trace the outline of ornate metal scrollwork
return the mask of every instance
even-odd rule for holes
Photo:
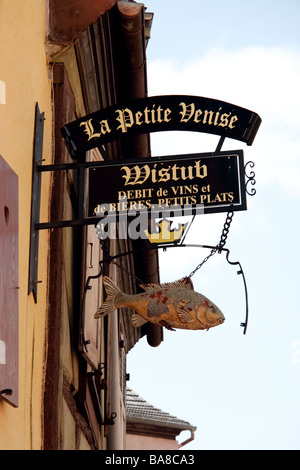
[[[247,173],[247,168],[248,164],[252,169],[255,165],[253,161],[248,161],[250,162],[247,162],[244,169],[245,169],[245,175],[247,179],[246,184],[246,191],[248,195],[253,196],[256,194],[256,189],[254,188],[248,189],[248,185],[250,182],[253,187],[256,183],[255,177],[255,173],[254,171],[250,171],[250,173]]]

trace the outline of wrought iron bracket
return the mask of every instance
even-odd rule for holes
[[[29,266],[28,296],[32,291],[36,303],[37,301],[38,268],[38,258],[39,236],[39,232],[35,228],[35,224],[39,222],[40,212],[41,179],[41,175],[38,168],[42,165],[43,146],[44,126],[44,113],[40,113],[39,106],[36,102],[35,115],[34,147],[33,154],[32,177],[31,215],[30,232],[30,243]]]
[[[100,216],[85,218],[85,170],[89,168],[101,166],[111,163],[103,161],[89,162],[81,161],[74,163],[57,164],[43,165],[43,153],[44,113],[40,113],[38,103],[36,102],[35,121],[34,145],[32,171],[31,223],[30,226],[30,246],[29,267],[28,294],[33,293],[35,303],[37,303],[37,285],[42,282],[38,278],[39,233],[40,230],[68,227],[72,227],[97,224],[101,218]],[[65,171],[68,170],[79,170],[79,198],[78,205],[79,207],[77,219],[60,221],[44,222],[40,222],[40,213],[41,191],[42,173],[52,171]],[[246,333],[248,318],[248,302],[247,289],[244,274],[240,264],[241,263],[228,261],[229,250],[223,248],[219,248],[219,254],[222,250],[227,252],[227,261],[231,264],[238,264],[240,268],[237,274],[242,274],[244,282],[246,297],[246,320],[240,325],[244,327],[244,334]],[[255,174],[252,170],[248,175],[246,170],[248,165],[252,168],[255,164],[249,161],[245,166],[245,176],[249,179],[246,183],[246,190],[249,195],[253,195],[257,192],[253,188],[250,193],[247,189],[247,186],[250,181],[253,186],[256,183],[254,178]],[[91,289],[89,282],[91,278],[102,276],[102,266],[98,275],[88,278],[85,288],[83,303],[81,310],[82,320],[84,320],[85,304],[85,298],[87,290]],[[156,245],[155,248],[162,248],[165,250],[170,247],[183,247],[192,246],[206,248],[216,248],[202,245],[186,245],[182,243],[173,245]],[[104,261],[112,262],[118,257],[126,255],[133,252],[126,252],[113,257],[105,257]],[[226,137],[221,137],[218,143],[216,151],[220,151]],[[83,343],[86,350],[90,340],[83,339]],[[153,249],[153,245],[142,249]],[[100,151],[107,157],[103,149]]]
[[[72,163],[43,165],[43,158],[44,113],[40,113],[38,102],[36,105],[34,143],[33,159],[32,166],[32,184],[31,207],[30,238],[29,270],[28,283],[28,295],[33,294],[35,303],[37,303],[37,285],[43,281],[38,280],[39,233],[40,230],[89,225],[96,224],[101,217],[95,217],[85,218],[85,206],[84,202],[85,196],[85,170],[92,167],[103,166],[104,162],[84,162]],[[45,222],[40,222],[40,212],[42,179],[42,173],[54,171],[65,171],[67,170],[75,170],[79,171],[79,188],[78,215],[77,219],[59,221]]]
[[[254,171],[250,171],[250,173],[248,173],[248,169],[247,167],[253,168],[255,165],[253,161],[248,161],[245,166],[245,176],[247,179],[246,183],[245,184],[246,188],[246,192],[249,196],[253,196],[256,194],[256,190],[255,188],[251,188],[249,191],[248,184],[250,183],[253,187],[256,183],[255,177],[255,173]]]
[[[159,249],[163,249],[164,252],[169,248],[201,248],[213,250],[216,249],[220,253],[225,252],[227,262],[231,265],[237,265],[239,269],[238,268],[237,275],[242,275],[244,287],[245,295],[245,321],[240,323],[240,325],[243,329],[243,334],[245,335],[247,330],[249,313],[248,294],[246,281],[244,273],[240,262],[236,261],[229,261],[230,249],[218,246],[201,245],[197,244],[171,244],[169,245],[165,244],[163,245],[158,245],[154,248]],[[88,279],[85,288],[85,294],[89,287],[89,280],[92,278],[97,278],[103,276],[103,263],[107,262],[110,263],[114,263],[118,258],[142,251],[153,250],[153,247],[149,246],[144,246],[144,247],[117,254],[117,255],[106,257],[105,256],[103,260],[99,261],[100,269],[98,274]],[[83,319],[85,312],[84,302],[83,302],[81,315]]]

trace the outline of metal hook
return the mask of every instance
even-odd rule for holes
[[[103,274],[103,266],[100,261],[100,269],[99,273],[93,276],[89,276],[87,279],[84,290],[82,305],[81,313],[82,325],[82,342],[87,353],[88,351],[87,345],[90,344],[90,340],[86,340],[85,337],[84,321],[85,319],[85,303],[86,295],[87,291],[92,289],[92,286],[89,285],[91,279],[96,279],[102,276]]]
[[[225,249],[223,248],[224,251],[226,251],[226,259],[229,264],[234,265],[239,265],[239,271],[237,271],[238,276],[239,275],[241,274],[243,279],[245,292],[246,310],[245,322],[243,322],[239,325],[244,328],[243,332],[244,336],[246,333],[248,322],[248,314],[249,310],[248,303],[248,295],[246,281],[244,273],[241,265],[240,262],[233,262],[229,260],[229,256],[230,252],[228,249]]]

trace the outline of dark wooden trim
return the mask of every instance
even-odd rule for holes
[[[86,439],[92,450],[97,450],[98,447],[93,436],[92,430],[87,422],[79,411],[75,400],[72,393],[72,385],[64,375],[63,377],[63,396],[68,407],[74,419],[75,425],[77,429],[78,427],[84,435]],[[74,450],[80,450],[78,447]],[[79,441],[76,445],[79,446]]]
[[[49,236],[49,253],[48,260],[49,272],[47,326],[47,352],[45,372],[44,411],[44,450],[59,450],[59,411],[62,398],[62,390],[61,349],[61,323],[64,277],[63,230],[51,230]],[[67,114],[75,113],[75,102],[67,76],[64,64],[55,64],[54,69],[54,108],[55,122],[54,129],[55,137],[54,164],[65,163],[68,156],[60,134],[61,123],[65,121]],[[65,172],[54,172],[52,176],[50,211],[50,221],[63,219],[64,207],[61,200],[66,191]]]

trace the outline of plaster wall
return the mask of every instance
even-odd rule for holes
[[[16,409],[0,398],[0,449],[22,450],[27,449],[40,449],[42,444],[42,406],[45,354],[45,338],[47,301],[46,297],[47,289],[48,231],[41,231],[39,248],[38,303],[34,302],[33,295],[28,295],[29,242],[30,232],[32,163],[34,135],[35,106],[38,101],[40,111],[45,113],[43,156],[45,163],[52,163],[52,131],[51,70],[48,66],[45,53],[45,0],[1,0],[0,5],[0,153],[18,176],[19,190],[19,405]],[[50,174],[42,177],[41,221],[48,221],[48,209]]]

